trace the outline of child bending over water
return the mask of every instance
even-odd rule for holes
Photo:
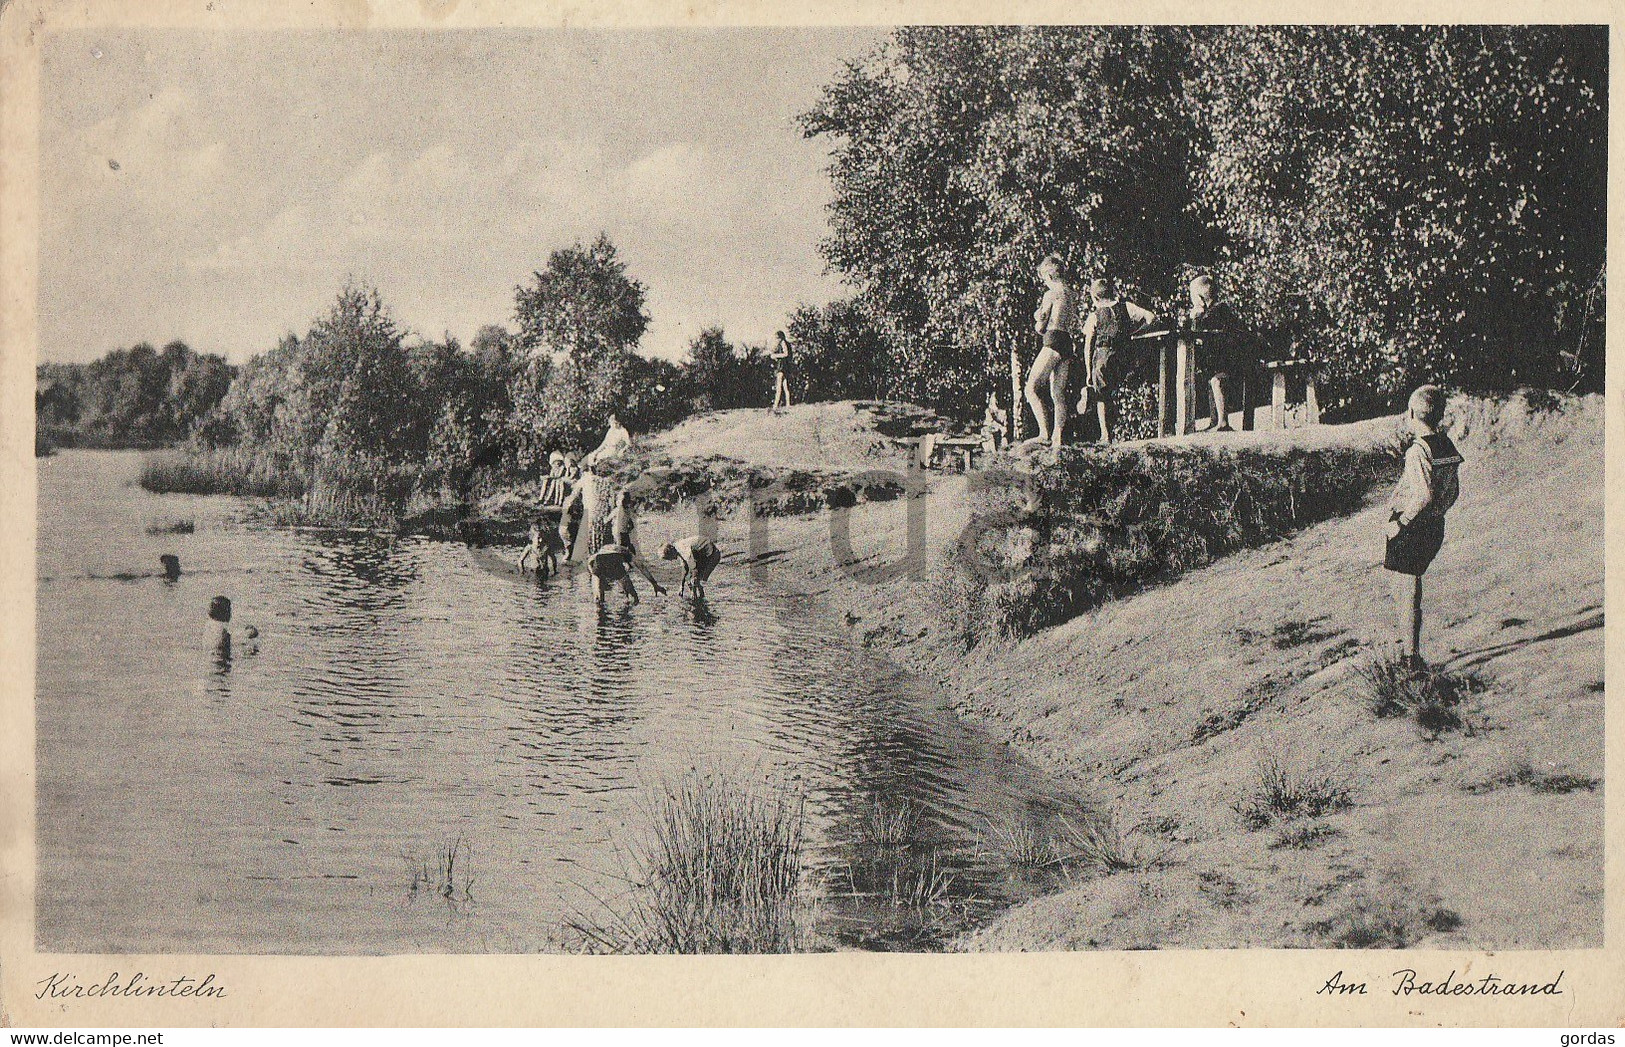
[[[683,580],[680,584],[679,595],[683,595],[685,589],[690,583],[691,573],[693,594],[697,598],[704,598],[704,584],[721,561],[722,553],[714,541],[698,535],[666,543],[659,548],[659,555],[664,560],[679,559],[683,567]]]
[[[645,576],[657,594],[664,595],[666,591],[631,550],[621,546],[607,545],[588,558],[587,565],[591,578],[594,602],[602,607],[605,589],[608,584],[615,584],[633,605],[639,602],[638,594],[630,576],[631,570],[635,568]]]
[[[531,521],[529,528],[529,543],[518,559],[518,567],[522,572],[538,574],[542,579],[558,572],[557,552],[563,545],[563,541],[552,528],[546,527],[540,519]]]

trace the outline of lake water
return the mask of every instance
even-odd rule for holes
[[[711,583],[704,608],[645,592],[642,606],[594,608],[583,572],[538,585],[486,570],[465,547],[426,539],[258,526],[244,501],[149,494],[138,488],[139,454],[69,450],[39,461],[37,728],[38,947],[45,951],[321,953],[528,951],[566,947],[565,923],[622,892],[627,849],[642,834],[654,789],[694,767],[746,784],[787,783],[805,792],[809,821],[809,884],[828,893],[820,926],[829,945],[929,948],[941,937],[864,894],[861,828],[877,807],[919,811],[913,848],[937,858],[945,927],[980,917],[1036,888],[988,852],[985,823],[1066,809],[1070,800],[1009,750],[962,726],[904,673],[819,624],[809,603],[760,588],[729,560]],[[207,603],[215,593],[231,597],[238,647],[229,661],[213,656],[205,639]],[[166,552],[178,554],[185,572],[179,582],[116,576],[155,571]],[[433,891],[446,850],[455,851],[452,898]],[[148,528],[191,519],[194,534],[148,534]],[[257,650],[243,640],[246,625],[258,627]]]

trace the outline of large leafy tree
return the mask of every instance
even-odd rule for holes
[[[1322,306],[1323,325],[1311,335],[1344,393],[1397,391],[1418,381],[1443,379],[1478,388],[1561,382],[1559,350],[1575,340],[1583,315],[1578,306],[1601,273],[1605,244],[1607,36],[1599,27],[1235,27],[1198,34],[1188,87],[1210,143],[1201,167],[1201,194],[1230,242],[1225,265],[1236,291],[1263,327],[1289,324],[1305,298]]]
[[[1010,344],[1028,345],[1027,320],[1041,290],[1033,271],[1044,255],[1058,251],[1081,275],[1107,270],[1162,286],[1190,255],[1210,251],[1208,228],[1194,213],[1188,175],[1193,133],[1180,88],[1188,49],[1183,32],[1130,27],[1036,28],[910,27],[849,66],[802,119],[805,133],[833,140],[831,234],[822,247],[829,262],[856,286],[857,300],[891,342],[892,391],[965,413],[975,408],[989,383],[1001,388]]]
[[[227,422],[217,428],[252,446],[312,463],[322,457],[349,456],[396,463],[421,457],[434,415],[424,410],[423,388],[415,378],[402,332],[374,288],[350,282],[342,289],[328,313],[313,324],[303,338],[288,334],[275,349],[251,359],[220,405]]]
[[[551,252],[546,267],[534,273],[531,283],[516,288],[515,313],[520,344],[529,351],[560,354],[588,365],[603,358],[632,350],[645,332],[650,321],[645,309],[646,287],[628,275],[613,243],[602,233],[591,245],[578,244]]]

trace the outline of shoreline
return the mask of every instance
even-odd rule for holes
[[[1462,707],[1466,728],[1429,736],[1410,721],[1375,717],[1358,669],[1389,641],[1391,615],[1377,540],[1387,508],[1381,484],[1361,509],[1140,589],[1023,640],[957,646],[932,592],[932,570],[969,518],[962,476],[933,476],[914,503],[925,519],[919,577],[895,569],[908,537],[908,499],[756,522],[755,538],[737,510],[717,523],[725,570],[751,570],[761,582],[814,600],[835,626],[929,684],[957,717],[1051,775],[1065,789],[1111,809],[1143,864],[1022,903],[953,943],[959,949],[1238,947],[1587,947],[1602,941],[1602,402],[1590,397],[1547,419],[1494,408],[1465,422],[1470,467],[1441,560],[1429,574],[1428,645],[1434,661],[1485,681]],[[1285,816],[1251,827],[1239,813],[1268,766],[1285,774],[1336,782],[1350,802],[1313,817]],[[1392,418],[1251,437],[1246,445],[1380,440]],[[691,510],[640,517],[640,548],[697,530]],[[1567,468],[1552,473],[1544,453],[1550,444],[1565,444]],[[1519,551],[1516,567],[1505,562],[1507,542]]]
[[[773,590],[808,598],[829,625],[920,679],[958,719],[1042,770],[1063,788],[1110,811],[1137,858],[1130,867],[1015,906],[952,944],[961,949],[1292,947],[1591,947],[1602,940],[1602,400],[1592,396],[1544,413],[1518,401],[1467,403],[1459,436],[1469,463],[1444,554],[1429,575],[1428,642],[1431,659],[1483,679],[1462,707],[1462,729],[1426,734],[1409,720],[1374,716],[1358,670],[1388,641],[1391,614],[1380,562],[1381,484],[1362,508],[1150,584],[1021,640],[987,640],[966,651],[949,626],[934,582],[946,550],[971,519],[966,476],[927,473],[924,492],[837,510],[749,518],[738,504],[702,521],[692,503],[639,515],[640,550],[715,526],[725,571],[746,571]],[[1199,433],[1175,443],[1241,448],[1370,446],[1392,430],[1392,418],[1361,423],[1218,438]],[[1241,810],[1271,770],[1285,777],[1333,784],[1347,800],[1312,816],[1287,814],[1250,825]],[[656,559],[656,575],[676,586],[676,573]]]

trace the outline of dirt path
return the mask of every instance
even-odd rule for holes
[[[754,570],[765,583],[819,596],[853,635],[939,683],[962,716],[1004,738],[1114,812],[1127,846],[1150,866],[1097,879],[1019,908],[961,944],[968,949],[1003,949],[1414,944],[1442,947],[1580,947],[1601,945],[1603,842],[1603,456],[1600,402],[1555,421],[1468,418],[1462,500],[1451,516],[1448,544],[1428,576],[1426,649],[1431,661],[1478,675],[1485,689],[1462,706],[1467,729],[1427,736],[1412,719],[1377,719],[1356,669],[1390,634],[1391,611],[1379,562],[1383,507],[1327,523],[1097,610],[1022,643],[962,654],[945,640],[924,574],[897,566],[909,528],[906,502],[860,506],[846,513],[760,521],[754,540],[738,517],[723,521],[724,570]],[[1345,810],[1253,830],[1237,812],[1271,759],[1293,776],[1328,779],[1352,800]],[[912,502],[926,566],[967,522],[961,477],[944,477]],[[645,541],[695,529],[677,513],[644,524]]]

